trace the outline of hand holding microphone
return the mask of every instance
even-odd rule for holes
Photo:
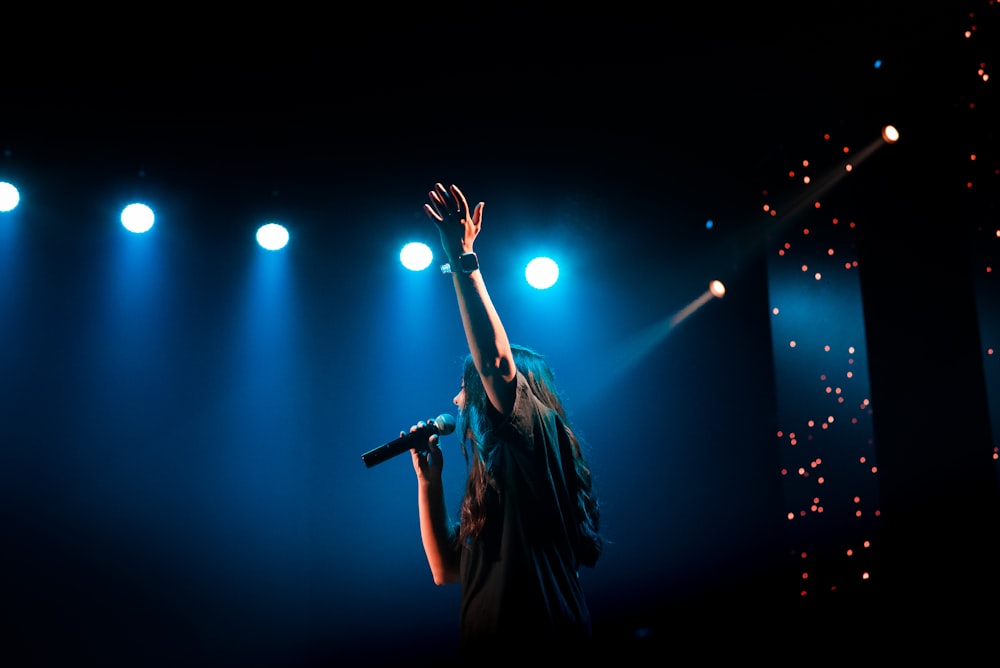
[[[428,438],[433,434],[446,435],[455,431],[456,423],[454,416],[447,414],[441,414],[431,422],[363,454],[362,458],[367,468],[370,468],[402,453],[415,449],[421,452],[428,451]]]

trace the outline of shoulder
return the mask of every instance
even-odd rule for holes
[[[535,433],[541,428],[546,428],[556,422],[557,414],[535,395],[528,380],[519,369],[516,374],[515,387],[515,396],[512,410],[505,423],[518,433],[529,435]]]

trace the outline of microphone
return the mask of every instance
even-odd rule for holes
[[[455,430],[456,424],[455,418],[449,414],[441,414],[430,423],[367,452],[361,456],[368,469],[402,453],[414,448],[422,452],[427,450],[427,439],[434,434],[446,435],[451,433]]]

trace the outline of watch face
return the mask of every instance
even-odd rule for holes
[[[473,253],[468,253],[460,256],[459,263],[461,271],[465,273],[470,273],[479,267],[477,256]]]

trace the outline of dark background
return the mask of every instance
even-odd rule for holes
[[[471,199],[488,203],[478,249],[486,280],[512,338],[548,354],[587,447],[604,503],[605,556],[583,574],[599,642],[623,659],[740,647],[746,655],[775,658],[794,649],[855,650],[873,637],[973,648],[997,620],[992,610],[968,605],[995,595],[996,477],[988,385],[995,288],[982,269],[996,260],[996,86],[975,76],[996,41],[996,7],[985,1],[930,7],[878,2],[829,4],[804,10],[713,5],[663,17],[621,12],[617,22],[582,14],[553,22],[506,9],[466,22],[323,21],[320,14],[257,16],[250,27],[142,22],[132,30],[57,41],[40,35],[10,44],[2,106],[0,177],[22,187],[21,207],[0,218],[0,433],[4,543],[3,586],[8,649],[21,665],[376,665],[393,661],[430,664],[454,656],[459,590],[434,587],[420,546],[413,475],[406,456],[366,471],[359,456],[422,419],[452,410],[465,343],[450,282],[431,271],[413,275],[398,266],[398,248],[414,238],[436,245],[436,230],[420,209],[434,181],[457,182]],[[789,565],[785,483],[779,472],[777,374],[769,315],[768,257],[779,235],[760,204],[825,134],[856,147],[870,145],[889,122],[902,129],[902,142],[881,147],[836,188],[860,213],[856,242],[880,495],[879,558],[870,585],[832,597],[801,597],[800,571]],[[547,293],[524,286],[520,267],[539,250],[561,255],[563,280]],[[120,207],[138,197],[153,204],[158,218],[151,233],[133,238],[116,222]],[[273,218],[292,230],[289,248],[269,255],[252,243],[256,226]],[[729,290],[668,332],[662,326],[718,278]],[[454,509],[461,493],[462,464],[456,441],[444,439]]]

